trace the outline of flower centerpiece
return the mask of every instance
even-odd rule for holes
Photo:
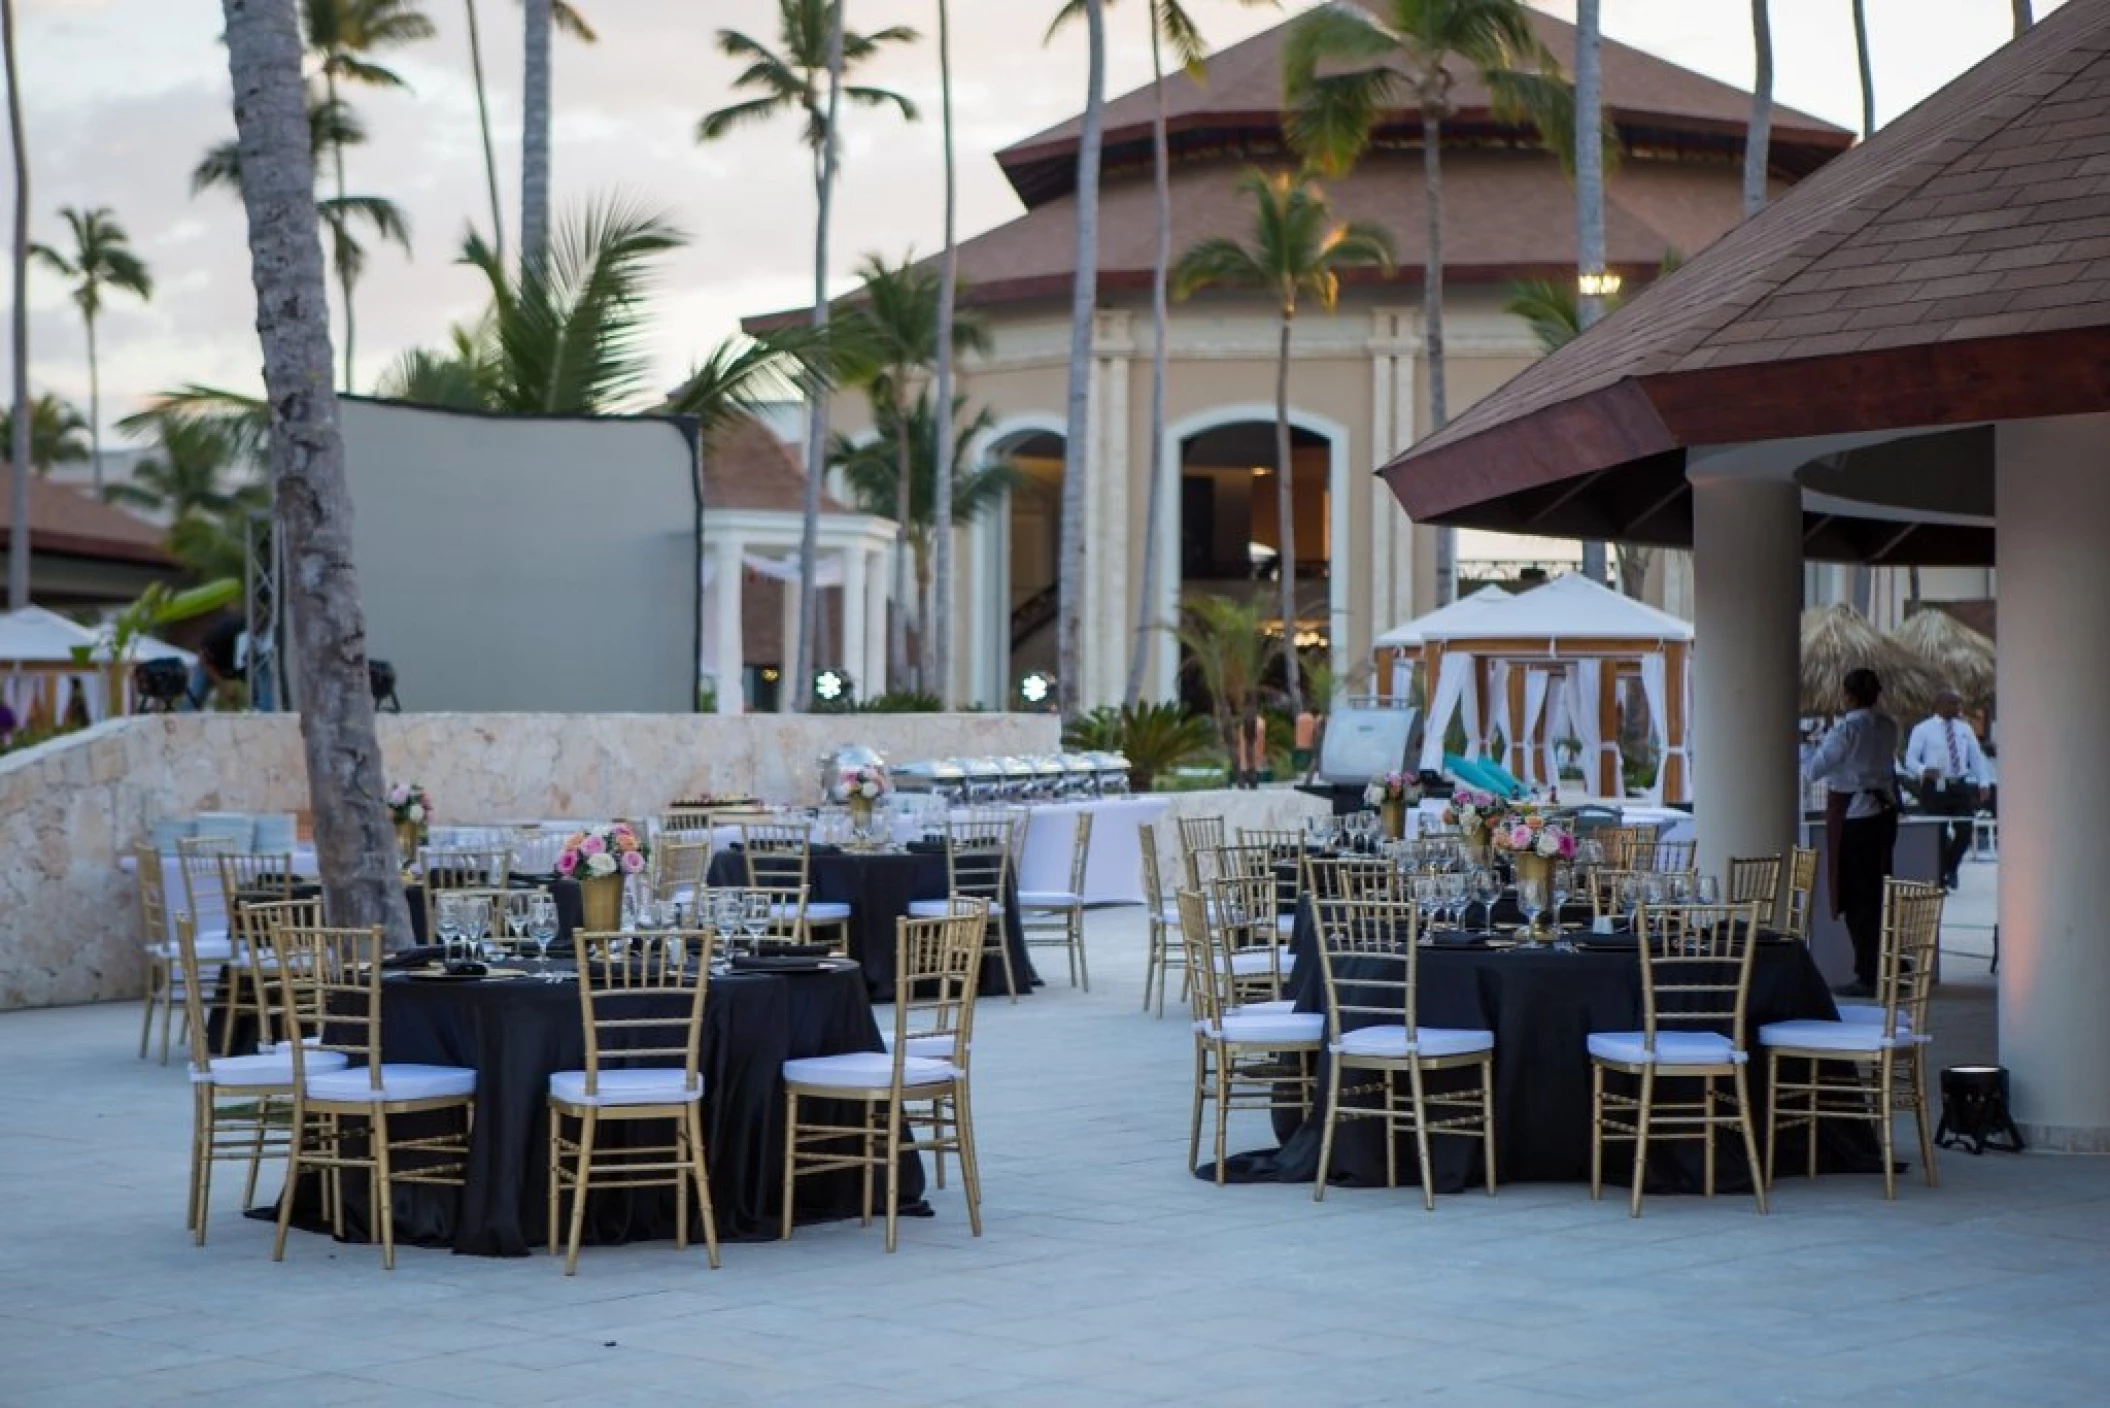
[[[1373,776],[1364,793],[1365,804],[1379,811],[1385,835],[1394,840],[1403,839],[1405,815],[1407,807],[1419,801],[1420,791],[1414,776],[1400,771],[1392,771]]]
[[[1492,845],[1508,857],[1518,878],[1549,878],[1554,865],[1574,860],[1577,849],[1577,838],[1571,826],[1548,810],[1549,803],[1536,796],[1513,801],[1491,827]]]
[[[420,783],[393,785],[386,794],[386,800],[396,832],[403,860],[407,863],[415,859],[418,847],[426,836],[432,812],[430,797]]]
[[[638,832],[627,823],[619,822],[589,826],[567,836],[554,866],[559,877],[576,879],[581,886],[583,927],[589,932],[610,932],[619,925],[622,888],[627,877],[645,873],[649,860],[649,848]]]
[[[869,827],[877,800],[891,792],[891,781],[884,766],[875,762],[842,768],[834,786],[835,798],[847,805],[853,826],[861,831]]]
[[[1455,791],[1443,814],[1444,824],[1458,827],[1465,844],[1476,852],[1484,849],[1490,843],[1489,829],[1494,825],[1501,803],[1492,792],[1462,787]]]

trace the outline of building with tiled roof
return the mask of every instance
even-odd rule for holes
[[[32,600],[47,606],[103,605],[131,601],[150,583],[172,577],[179,569],[164,547],[166,530],[69,486],[32,475],[29,486]],[[4,570],[12,538],[12,471],[0,463],[0,570]]]
[[[1349,272],[1336,316],[1307,312],[1295,325],[1291,390],[1300,641],[1327,645],[1340,677],[1369,656],[1374,635],[1435,605],[1434,541],[1400,515],[1372,471],[1418,439],[1429,418],[1419,298],[1426,232],[1419,113],[1410,108],[1384,114],[1369,153],[1350,174],[1324,183],[1335,217],[1384,224],[1398,248],[1396,273]],[[1074,120],[1021,140],[996,156],[1025,207],[1019,217],[961,243],[962,300],[988,318],[994,349],[962,372],[969,408],[990,407],[996,422],[980,449],[1009,455],[1024,473],[1009,510],[967,530],[961,565],[957,697],[996,704],[1026,671],[1051,667],[1079,132]],[[1214,291],[1175,306],[1168,330],[1167,450],[1151,614],[1170,622],[1183,591],[1259,592],[1278,554],[1273,468],[1275,312],[1265,295]],[[1154,93],[1147,87],[1109,100],[1101,197],[1088,523],[1083,702],[1118,701],[1135,637],[1150,500],[1151,273],[1156,233],[1150,152]],[[1529,329],[1502,309],[1513,280],[1573,278],[1576,256],[1572,185],[1530,129],[1495,117],[1477,80],[1460,79],[1443,139],[1448,394],[1454,412],[1496,388],[1540,355]],[[1607,183],[1608,266],[1632,284],[1650,279],[1671,251],[1689,257],[1738,223],[1747,94],[1608,39],[1603,46],[1604,97],[1622,155]],[[1174,254],[1207,236],[1250,238],[1252,202],[1234,188],[1247,166],[1287,166],[1281,94],[1286,23],[1211,56],[1202,77],[1168,76]],[[1776,188],[1785,189],[1852,145],[1850,133],[1792,110],[1776,108],[1770,158]],[[1177,688],[1178,652],[1169,632],[1151,632],[1149,679],[1160,696]],[[1548,49],[1565,64],[1574,54],[1574,27],[1543,14],[1535,22]],[[835,398],[836,430],[866,429],[857,397]]]

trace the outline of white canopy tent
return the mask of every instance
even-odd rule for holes
[[[1430,684],[1421,766],[1440,771],[1451,719],[1462,718],[1468,756],[1477,757],[1500,736],[1499,759],[1511,773],[1529,782],[1549,782],[1558,777],[1557,741],[1575,739],[1584,773],[1600,796],[1622,795],[1617,743],[1622,679],[1638,679],[1647,700],[1651,729],[1661,760],[1652,794],[1659,800],[1682,801],[1689,797],[1690,762],[1688,669],[1693,633],[1690,623],[1571,573],[1519,594],[1491,587],[1387,632],[1378,639],[1378,678],[1403,694],[1416,655]]]
[[[60,721],[69,708],[68,686],[75,691],[90,722],[100,721],[112,707],[112,692],[106,684],[114,667],[105,663],[80,664],[73,654],[78,647],[106,654],[111,630],[86,627],[45,608],[32,605],[0,616],[0,697],[20,723]],[[187,668],[195,664],[195,654],[143,635],[130,643],[118,677],[122,692],[116,707],[130,708],[129,664],[168,656],[181,659]]]

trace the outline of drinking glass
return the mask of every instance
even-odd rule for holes
[[[450,962],[454,961],[461,931],[461,896],[449,893],[443,893],[436,898],[434,909],[434,922],[442,947],[444,960]]]
[[[1573,951],[1573,947],[1566,937],[1562,921],[1564,907],[1574,891],[1575,877],[1573,869],[1567,864],[1558,864],[1552,869],[1549,896],[1557,947],[1563,951]]]
[[[751,950],[759,949],[762,938],[770,922],[772,905],[769,891],[752,890],[743,893],[743,907],[740,920],[741,927]]]
[[[1539,921],[1545,911],[1547,902],[1547,883],[1543,878],[1534,877],[1521,880],[1518,885],[1519,906],[1526,918],[1528,930],[1535,935],[1539,928]]]
[[[1445,882],[1446,909],[1451,929],[1461,929],[1463,925],[1463,915],[1471,903],[1469,875],[1461,870],[1454,870],[1446,875]]]
[[[469,898],[462,905],[462,919],[464,946],[469,960],[487,959],[493,956],[484,942],[491,929],[491,903],[486,898]]]
[[[1646,898],[1647,888],[1644,877],[1637,874],[1627,874],[1619,879],[1619,895],[1620,905],[1626,916],[1628,928],[1638,932],[1639,912]]]
[[[537,948],[538,972],[543,982],[556,981],[548,967],[548,949],[560,929],[554,898],[546,893],[535,893],[529,897],[526,932]]]
[[[1492,934],[1492,909],[1501,896],[1501,887],[1495,872],[1489,868],[1478,868],[1472,872],[1470,879],[1470,892],[1472,901],[1481,905],[1483,912],[1483,932]]]
[[[512,942],[512,947],[517,951],[528,931],[533,895],[531,891],[515,890],[507,893],[504,903],[504,924]]]
[[[1692,885],[1692,902],[1703,910],[1705,922],[1710,929],[1722,921],[1723,916],[1720,910],[1722,896],[1719,878],[1713,875],[1702,875],[1695,878]]]

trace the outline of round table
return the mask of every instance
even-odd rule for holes
[[[547,1186],[547,1084],[552,1072],[584,1068],[585,1038],[577,984],[516,979],[428,981],[397,973],[384,980],[383,1052],[388,1061],[472,1066],[479,1075],[466,1187],[399,1186],[394,1197],[398,1240],[474,1255],[521,1256],[544,1242]],[[725,1240],[774,1240],[780,1233],[783,1125],[782,1062],[789,1058],[883,1049],[859,971],[846,965],[811,973],[728,973],[711,977],[701,1037],[706,1154],[719,1234]],[[674,1237],[672,1188],[604,1190],[590,1195],[585,1240],[592,1245]],[[854,1216],[860,1212],[862,1179],[854,1172],[799,1179],[797,1214],[801,1220]],[[919,1158],[904,1154],[899,1189],[904,1207],[920,1212],[924,1178]],[[367,1236],[364,1182],[346,1180],[347,1235]],[[314,1188],[303,1188],[295,1213],[303,1225],[322,1231]]]

